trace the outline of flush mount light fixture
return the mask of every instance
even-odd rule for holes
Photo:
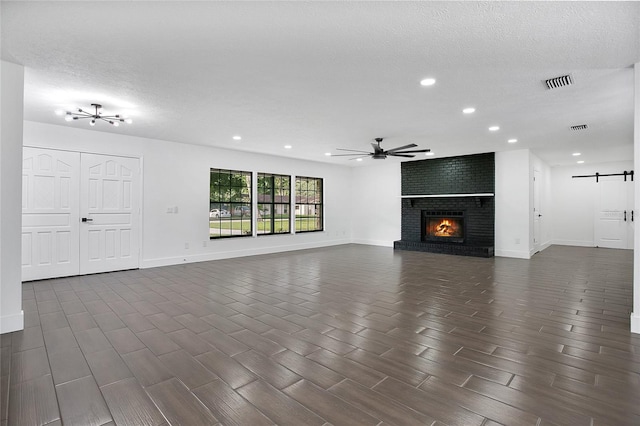
[[[436,153],[429,151],[431,152],[427,152],[426,151],[425,156],[434,156],[435,154]]]
[[[470,114],[475,112],[475,108],[471,107],[467,107],[469,108],[465,108],[461,111],[465,114]]]
[[[364,160],[361,158],[358,158],[355,160],[360,162]]]
[[[421,79],[420,84],[423,86],[431,86],[435,84],[436,80],[433,78],[426,78],[422,80]]]
[[[490,131],[497,131],[501,128],[498,126],[492,126],[487,129]]]
[[[290,145],[285,145],[284,148],[286,149],[290,149],[293,147]]]
[[[327,156],[331,156],[332,154],[329,152],[327,152],[323,155]]]
[[[232,139],[238,141],[242,139],[242,137],[238,135],[236,135],[232,137]]]
[[[582,164],[586,161],[583,160],[579,160],[581,161],[577,161],[577,164]]]
[[[579,152],[575,152],[571,155],[575,156],[579,156],[582,154]]]
[[[68,111],[64,113],[65,121],[71,121],[83,119],[89,119],[89,125],[94,126],[97,121],[104,121],[116,127],[118,127],[120,123],[132,123],[131,118],[126,118],[118,114],[114,115],[102,115],[102,105],[98,104],[90,104],[95,109],[94,112],[89,112],[78,108],[76,113]],[[58,114],[57,110],[55,114]]]
[[[514,143],[518,142],[518,140],[514,138],[512,139],[510,139],[506,142],[510,143]]]

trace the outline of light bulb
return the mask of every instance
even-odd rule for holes
[[[110,122],[116,127],[120,126],[119,125],[119,122],[117,121],[113,122]]]
[[[131,118],[125,118],[124,121],[125,123],[130,124],[133,122]]]
[[[95,119],[92,119],[89,124],[91,125],[89,126],[95,126]]]
[[[69,121],[68,122],[73,120],[73,117],[70,112],[67,112],[65,115],[65,121]]]

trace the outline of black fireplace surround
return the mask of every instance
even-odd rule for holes
[[[402,163],[402,213],[401,240],[394,242],[394,249],[421,251],[483,257],[492,257],[494,253],[495,210],[494,206],[495,168],[494,153],[407,162]]]

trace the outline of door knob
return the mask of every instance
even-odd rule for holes
[[[81,220],[83,222],[92,222],[93,220],[94,219],[88,218],[83,217]]]

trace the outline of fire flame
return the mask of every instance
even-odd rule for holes
[[[459,225],[456,221],[452,221],[448,219],[442,219],[441,222],[433,227],[432,234],[437,237],[452,237],[458,236],[459,232]]]

